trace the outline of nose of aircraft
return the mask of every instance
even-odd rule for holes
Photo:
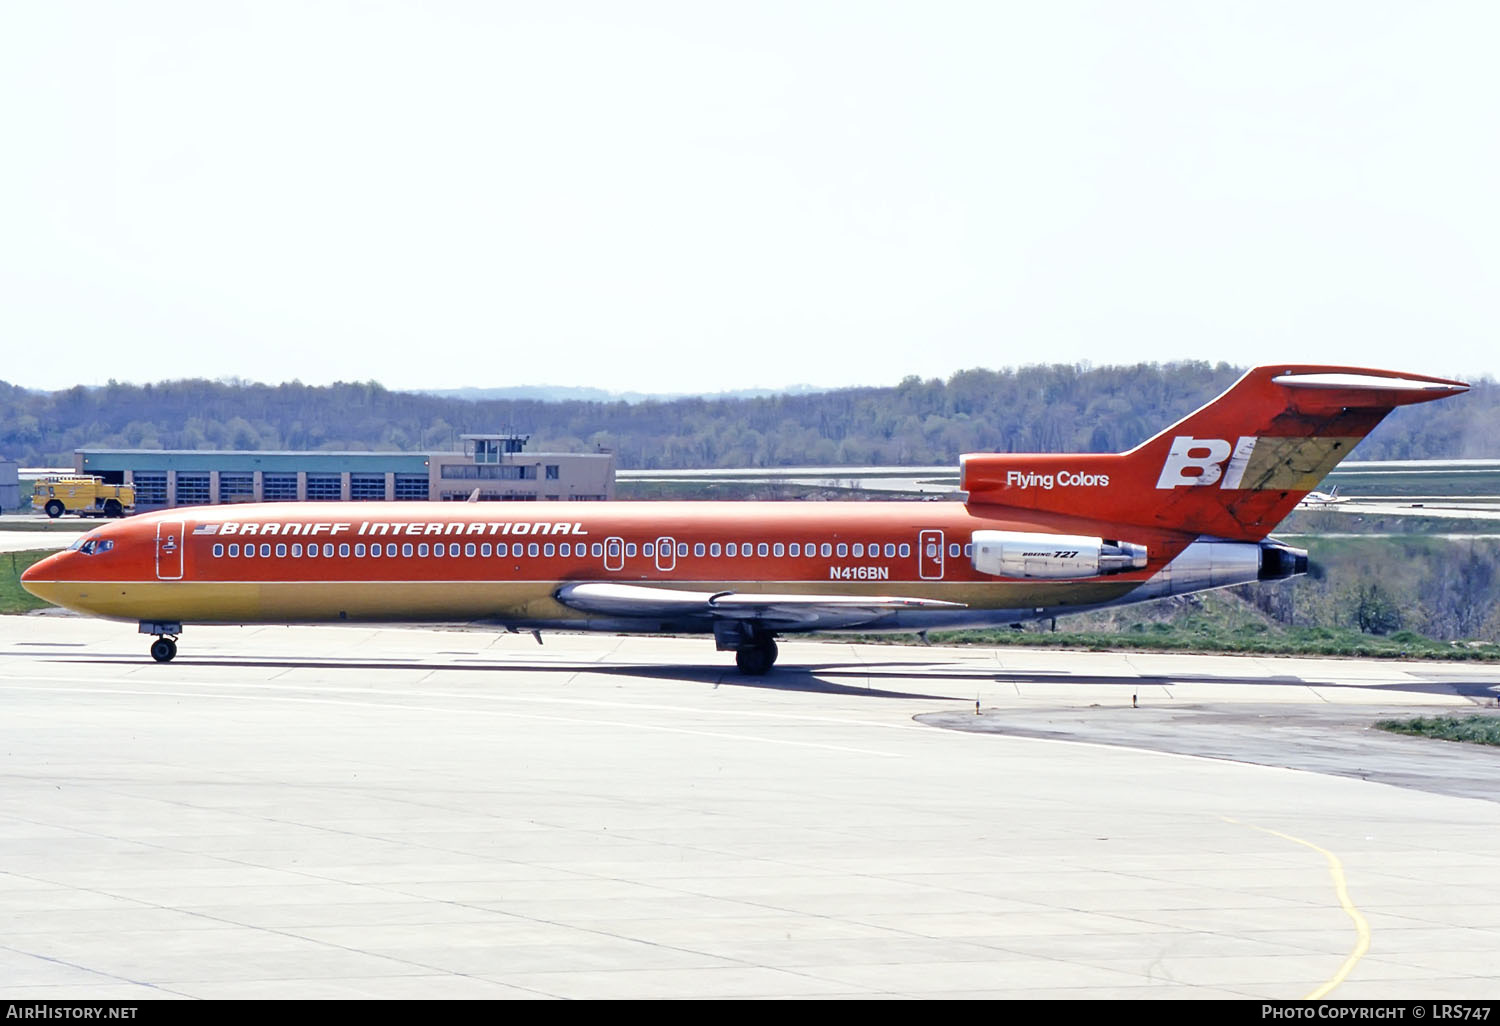
[[[66,553],[58,552],[43,558],[26,569],[20,577],[20,583],[25,590],[40,598],[50,601],[44,582],[58,579],[60,568]]]

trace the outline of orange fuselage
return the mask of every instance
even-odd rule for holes
[[[1102,525],[1080,517],[1027,514],[946,502],[812,503],[379,503],[285,503],[181,508],[143,515],[97,529],[83,544],[35,564],[23,578],[27,589],[51,602],[85,613],[119,619],[202,623],[492,620],[514,624],[585,622],[589,617],[556,601],[558,587],[580,581],[614,582],[707,592],[902,595],[956,602],[971,611],[1092,606],[1121,599],[1182,551],[1194,539],[1181,533],[1133,527],[1129,538],[1151,552],[1147,568],[1104,578],[1056,581],[1008,580],[978,572],[970,561],[970,539],[976,529],[1098,534]]]

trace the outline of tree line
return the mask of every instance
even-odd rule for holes
[[[909,377],[896,385],[745,398],[686,398],[647,402],[513,399],[466,399],[390,390],[373,381],[316,386],[199,379],[39,391],[0,381],[0,455],[30,466],[72,465],[75,448],[310,450],[419,450],[456,448],[460,434],[511,430],[532,436],[531,450],[614,451],[622,468],[662,469],[810,465],[952,465],[963,452],[1123,452],[1225,390],[1243,371],[1225,363],[1185,362],[1121,366],[1041,365],[1006,370],[966,369],[945,379]],[[1428,406],[1398,410],[1359,446],[1356,457],[1371,460],[1500,457],[1500,388],[1484,378],[1465,396]]]

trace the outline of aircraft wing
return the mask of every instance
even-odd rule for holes
[[[609,583],[577,583],[563,586],[556,594],[557,601],[571,608],[597,615],[650,618],[696,618],[753,622],[769,628],[787,630],[834,629],[870,623],[896,611],[963,608],[965,604],[931,599],[888,596],[788,594],[743,594],[730,591],[710,592]]]

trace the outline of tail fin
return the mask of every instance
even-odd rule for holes
[[[1460,394],[1469,388],[1462,382],[1411,374],[1335,366],[1278,365],[1252,369],[1221,396],[1132,450],[1119,454],[970,454],[962,457],[961,487],[969,493],[969,503],[1109,519],[1124,525],[1148,526],[1236,540],[1258,540],[1265,537],[1394,407]]]

